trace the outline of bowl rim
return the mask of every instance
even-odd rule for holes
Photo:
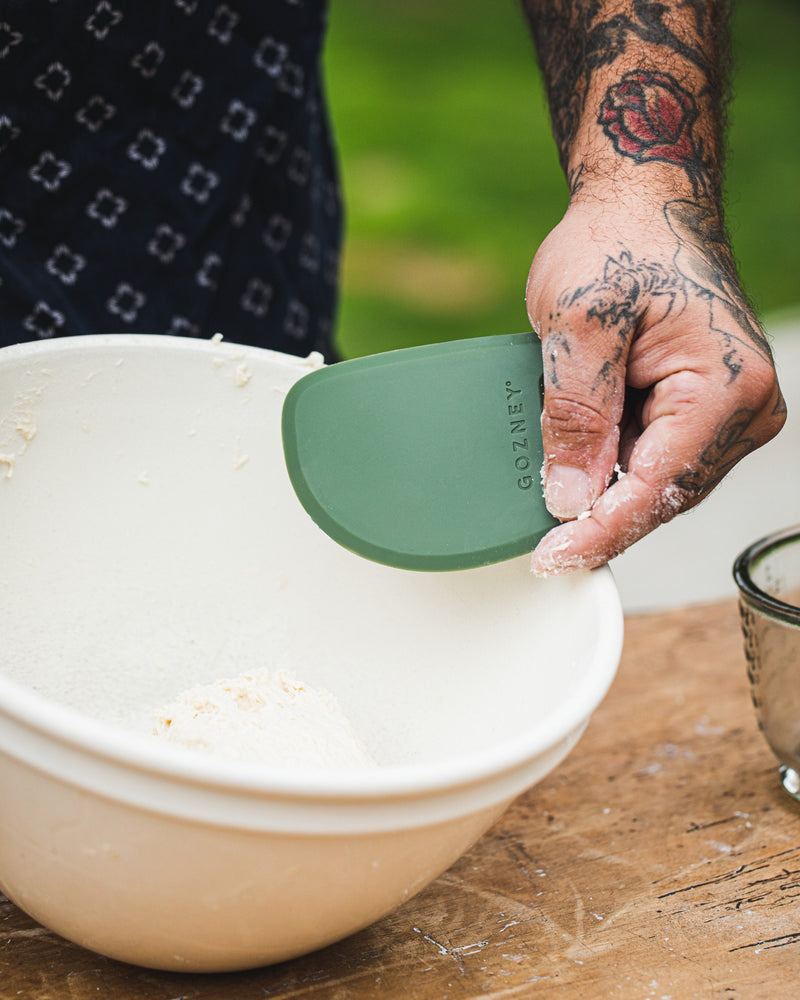
[[[322,355],[315,350],[305,356],[288,354],[276,350],[241,344],[225,338],[221,331],[208,338],[149,333],[104,333],[64,336],[49,339],[21,342],[0,347],[0,364],[7,364],[19,360],[35,360],[40,357],[47,358],[59,353],[81,353],[90,348],[107,350],[126,349],[167,350],[214,353],[220,352],[238,361],[249,355],[265,355],[292,371],[316,369],[325,363]]]
[[[431,763],[383,765],[375,769],[283,769],[250,762],[227,761],[155,741],[150,744],[142,735],[84,715],[0,674],[0,713],[40,736],[95,759],[159,778],[227,792],[334,801],[354,800],[365,802],[432,794],[469,786],[517,769],[581,731],[610,688],[618,669],[623,645],[624,621],[620,596],[608,565],[592,570],[578,570],[572,575],[593,592],[600,634],[576,690],[532,730],[498,742],[490,748]],[[319,366],[319,355],[313,352],[305,358],[227,341],[216,335],[208,340],[166,334],[92,334],[16,344],[0,349],[0,364],[98,347],[222,352],[234,359],[265,354],[291,372]],[[91,790],[91,781],[75,774],[72,782]]]

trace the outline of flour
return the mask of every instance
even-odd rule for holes
[[[290,676],[287,672],[262,669],[187,690],[156,713],[153,735],[173,744],[229,760],[254,762],[285,768],[366,768],[376,766],[333,696],[327,691],[312,688]]]
[[[0,478],[10,479],[14,475],[17,459],[23,455],[37,434],[37,425],[33,413],[33,407],[42,396],[42,388],[16,392],[14,403],[9,412],[0,416],[0,465],[4,466],[4,473]]]

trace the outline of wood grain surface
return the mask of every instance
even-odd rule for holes
[[[727,603],[627,618],[624,657],[615,683],[574,752],[547,779],[521,797],[478,844],[429,888],[371,928],[323,951],[274,967],[231,975],[204,976],[156,973],[106,960],[57,938],[0,897],[0,997],[30,1000],[196,1000],[401,998],[407,1000],[554,998],[657,1000],[787,1000],[800,994],[800,807],[780,789],[775,762],[757,728],[749,698],[735,603]]]

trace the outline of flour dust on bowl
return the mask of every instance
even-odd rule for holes
[[[618,596],[608,570],[541,582],[530,576],[527,557],[469,571],[429,574],[389,568],[357,557],[329,539],[303,511],[289,483],[282,454],[280,418],[284,394],[312,362],[236,345],[176,338],[119,335],[61,339],[0,350],[0,620],[0,888],[39,922],[76,943],[115,958],[162,969],[208,971],[244,969],[301,955],[363,928],[421,889],[472,845],[516,796],[533,785],[569,752],[614,678],[623,631]],[[152,734],[153,712],[189,688],[264,668],[289,671],[309,686],[329,691],[378,766],[287,766],[224,759],[159,741]]]

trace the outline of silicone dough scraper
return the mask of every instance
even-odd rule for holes
[[[282,431],[287,470],[298,498],[313,520],[335,541],[369,559],[397,567],[416,570],[457,570],[489,564],[529,552],[556,521],[545,509],[541,486],[542,444],[541,440],[542,362],[538,337],[528,333],[463,340],[403,349],[338,363],[303,376],[288,392],[283,408]]]

